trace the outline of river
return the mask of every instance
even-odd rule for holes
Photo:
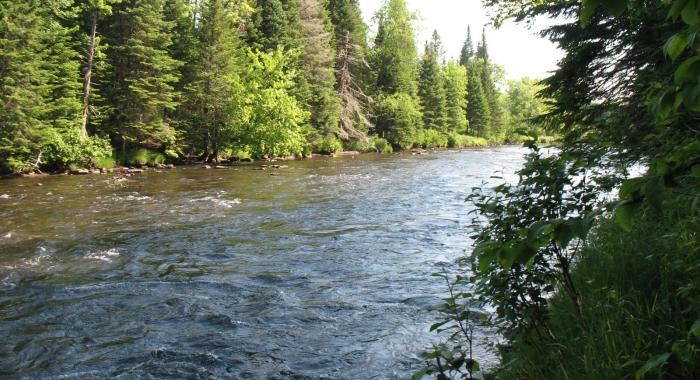
[[[421,353],[439,337],[427,330],[438,316],[429,308],[445,296],[446,286],[430,274],[444,267],[454,270],[453,260],[470,248],[466,194],[499,171],[511,175],[522,163],[525,150],[514,146],[457,151],[440,151],[425,155],[366,155],[287,162],[290,168],[258,171],[259,163],[228,169],[179,168],[164,172],[147,171],[116,184],[109,175],[37,177],[0,180],[0,377],[120,378],[405,379],[422,365]],[[479,344],[476,356],[487,362],[494,357]],[[478,330],[479,338],[488,337],[489,331]]]

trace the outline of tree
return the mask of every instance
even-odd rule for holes
[[[538,96],[543,87],[539,81],[532,80],[528,76],[516,81],[512,80],[508,82],[507,103],[507,113],[509,120],[508,124],[512,130],[523,129],[532,130],[539,133],[539,128],[536,127],[537,120],[536,119],[545,114],[547,108],[544,99]]]
[[[79,1],[82,18],[89,20],[85,23],[88,29],[87,31],[87,47],[85,53],[85,65],[82,70],[83,74],[82,107],[82,115],[80,132],[83,137],[88,137],[88,132],[87,128],[90,114],[93,69],[95,66],[95,60],[99,47],[98,47],[100,40],[97,34],[97,29],[100,18],[111,15],[112,11],[112,5],[120,2],[122,0],[86,0]]]
[[[417,64],[417,52],[413,30],[414,15],[408,11],[405,0],[386,0],[376,16],[378,27],[373,54],[372,65],[377,77],[376,86],[378,92],[386,94],[405,93],[415,97],[417,93],[417,85],[416,81],[418,69]]]
[[[301,107],[297,101],[290,93],[291,88],[295,85],[294,70],[289,70],[290,59],[280,47],[273,53],[249,53],[249,62],[244,66],[248,69],[243,76],[246,89],[243,99],[242,126],[240,137],[241,146],[254,155],[262,157],[274,157],[294,155],[301,155],[305,150],[308,131],[304,127],[310,114]]]
[[[471,31],[470,27],[468,25],[467,33],[467,37],[460,52],[460,64],[466,67],[470,67],[471,61],[474,56],[474,49],[472,40]]]
[[[335,90],[335,75],[334,71],[335,59],[335,52],[333,48],[333,33],[329,31],[332,27],[329,22],[328,16],[321,0],[300,0],[300,21],[303,49],[303,54],[301,60],[301,65],[306,82],[308,91],[304,96],[306,105],[311,114],[310,122],[321,134],[325,135],[338,132],[338,128],[340,108],[340,103]]]
[[[487,40],[484,27],[481,41],[478,45],[476,55],[479,60],[480,67],[479,72],[483,90],[489,109],[489,117],[484,127],[484,131],[485,135],[492,136],[497,136],[502,128],[502,118],[503,114],[500,102],[500,92],[496,86],[497,76],[500,70],[493,64],[489,60]]]
[[[128,145],[143,145],[154,148],[160,148],[174,143],[175,132],[166,117],[166,112],[172,111],[178,106],[178,94],[174,87],[180,79],[178,69],[181,63],[170,56],[169,50],[172,44],[172,33],[173,23],[165,20],[163,16],[164,0],[129,0],[114,6],[114,13],[111,22],[108,56],[112,57],[112,70],[110,79],[109,100],[115,107],[109,121],[109,132],[114,139],[120,142],[123,149]]]
[[[491,122],[491,108],[483,87],[483,76],[482,72],[485,64],[482,58],[477,58],[468,71],[468,117],[470,133],[482,137],[486,136]]]
[[[201,19],[197,34],[198,44],[196,67],[192,82],[185,87],[187,102],[184,106],[188,119],[188,132],[190,143],[201,150],[203,160],[218,162],[222,150],[234,144],[239,136],[240,100],[244,90],[240,75],[240,67],[247,63],[241,53],[241,44],[237,35],[238,15],[235,10],[226,6],[224,0],[206,0],[202,5]]]
[[[282,47],[287,50],[301,48],[299,17],[299,5],[298,0],[258,0],[254,5],[255,10],[252,14],[252,18],[248,24],[247,33],[249,46],[265,51],[275,51],[278,47]]]
[[[419,94],[422,107],[424,128],[427,128],[445,131],[447,127],[447,105],[445,83],[441,67],[439,60],[442,54],[442,46],[440,38],[436,30],[434,31],[430,42],[426,44],[425,52],[422,59],[421,63],[419,79]]]
[[[354,139],[361,140],[366,139],[366,130],[373,126],[368,117],[368,106],[372,103],[372,99],[364,93],[360,83],[354,73],[358,71],[357,67],[368,67],[367,63],[358,51],[361,47],[352,43],[351,34],[349,30],[346,34],[345,41],[338,48],[338,66],[337,70],[338,82],[338,95],[341,101],[340,123],[340,127],[338,131],[338,137],[344,140]]]
[[[468,102],[467,97],[467,89],[468,85],[467,70],[464,66],[454,61],[449,61],[444,70],[446,101],[446,128],[449,132],[466,133],[468,128],[467,111]]]

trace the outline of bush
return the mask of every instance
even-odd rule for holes
[[[333,154],[342,151],[343,147],[342,143],[333,135],[327,135],[313,142],[313,152],[323,154]]]
[[[132,165],[137,166],[161,164],[165,162],[165,155],[162,153],[157,151],[144,148],[139,148],[117,153],[116,160],[123,165]]]
[[[425,129],[418,132],[416,136],[416,145],[422,148],[441,148],[448,147],[448,136],[441,132],[431,129]]]
[[[477,147],[481,147],[488,146],[488,141],[483,138],[466,135],[462,135],[455,133],[451,133],[447,135],[448,139],[448,147],[453,148]]]
[[[370,139],[363,140],[354,140],[344,141],[343,144],[344,150],[349,151],[370,152],[375,151],[374,147]]]
[[[99,160],[112,156],[112,149],[109,140],[95,136],[86,138],[81,136],[77,130],[72,130],[61,133],[54,129],[48,131],[47,136],[42,148],[43,153],[42,158],[43,168],[51,170],[62,170],[71,167],[87,167],[92,166]]]
[[[391,144],[386,140],[382,138],[376,137],[372,140],[372,144],[378,153],[391,153],[393,152],[393,148]]]

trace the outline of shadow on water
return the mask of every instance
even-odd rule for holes
[[[184,168],[162,173],[148,172],[118,187],[108,182],[109,176],[61,177],[0,181],[0,337],[0,377],[43,377],[61,375],[65,378],[133,377],[160,378],[405,378],[421,365],[420,351],[438,338],[427,329],[437,316],[428,308],[443,296],[446,289],[429,274],[444,266],[452,267],[455,258],[469,248],[466,193],[499,170],[510,174],[522,164],[522,148],[506,147],[455,152],[446,151],[424,156],[392,155],[291,162],[288,169],[257,171],[250,166],[224,170]],[[490,357],[481,347],[480,356]]]

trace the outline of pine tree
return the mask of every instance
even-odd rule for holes
[[[45,46],[41,38],[42,19],[37,10],[39,1],[2,1],[0,5],[0,164],[0,171],[16,171],[28,169],[32,160],[39,154],[39,144],[44,128],[40,116],[44,103],[43,93],[45,89],[46,74],[42,66],[43,53]]]
[[[423,113],[423,122],[425,128],[435,129],[444,131],[447,127],[447,115],[445,85],[441,66],[438,61],[442,53],[442,46],[440,38],[436,30],[434,31],[430,42],[426,45],[425,52],[421,61],[419,87],[419,92]]]
[[[479,58],[474,61],[468,72],[468,111],[469,133],[482,137],[486,136],[491,122],[491,108],[483,88],[482,77],[482,72],[484,64],[483,60]]]
[[[334,30],[336,45],[339,51],[341,45],[346,43],[346,38],[349,32],[351,43],[361,49],[355,52],[365,54],[368,47],[367,42],[367,25],[364,23],[358,1],[356,0],[326,0],[326,8]]]
[[[248,26],[247,32],[249,45],[257,49],[270,52],[276,50],[278,46],[282,47],[287,50],[301,48],[299,17],[299,7],[298,0],[257,0],[255,7],[256,11],[252,13],[252,18]]]
[[[198,152],[202,152],[202,159],[206,161],[218,161],[222,150],[232,145],[238,136],[237,117],[240,112],[240,98],[243,92],[239,68],[246,63],[241,53],[241,42],[237,34],[238,26],[238,15],[231,9],[226,7],[225,0],[205,0],[201,7],[201,17],[197,35],[196,68],[191,83],[187,84],[185,91],[187,102],[183,107],[186,114],[190,115],[188,119],[188,135],[190,141]]]
[[[484,134],[492,136],[497,135],[502,128],[502,112],[499,102],[500,92],[496,86],[495,73],[496,68],[489,60],[488,48],[485,31],[485,28],[482,33],[482,39],[478,46],[476,56],[480,61],[480,66],[479,70],[481,75],[482,88],[488,104],[490,112],[488,123],[484,127]]]
[[[114,7],[108,43],[110,47],[107,53],[111,57],[112,69],[108,99],[115,109],[109,121],[109,133],[120,142],[123,149],[127,145],[143,145],[154,148],[159,148],[174,143],[175,132],[166,117],[166,112],[174,110],[178,104],[178,93],[174,87],[180,79],[178,69],[181,63],[170,56],[169,50],[172,44],[172,35],[173,23],[165,20],[163,16],[164,0],[128,0]]]
[[[80,131],[82,136],[88,136],[88,124],[91,111],[91,97],[93,89],[93,71],[96,65],[96,61],[99,51],[98,23],[106,16],[112,15],[112,6],[122,0],[79,0],[77,2],[80,9],[80,14],[85,31],[87,35],[87,46],[85,51],[84,64],[82,71],[83,77],[82,100],[82,114]]]
[[[472,40],[471,31],[470,27],[468,25],[467,33],[467,37],[464,43],[460,53],[460,64],[465,67],[469,67],[472,59],[474,55],[474,49]]]
[[[339,120],[340,106],[339,100],[335,91],[335,77],[334,73],[335,57],[335,52],[333,48],[333,36],[329,19],[323,4],[322,0],[300,0],[300,22],[303,48],[304,52],[301,59],[301,66],[307,85],[308,92],[305,97],[305,103],[311,114],[310,122],[322,135],[337,133]]]
[[[407,8],[405,0],[387,0],[377,14],[378,31],[375,40],[374,53],[372,61],[377,78],[376,85],[378,92],[386,94],[405,93],[415,97],[417,93],[417,85],[416,81],[418,69],[417,64],[417,53],[412,23],[415,17]]]
[[[468,125],[467,114],[467,108],[468,104],[467,97],[467,88],[468,84],[467,69],[459,63],[450,60],[444,70],[446,99],[447,129],[449,132],[466,133]]]

